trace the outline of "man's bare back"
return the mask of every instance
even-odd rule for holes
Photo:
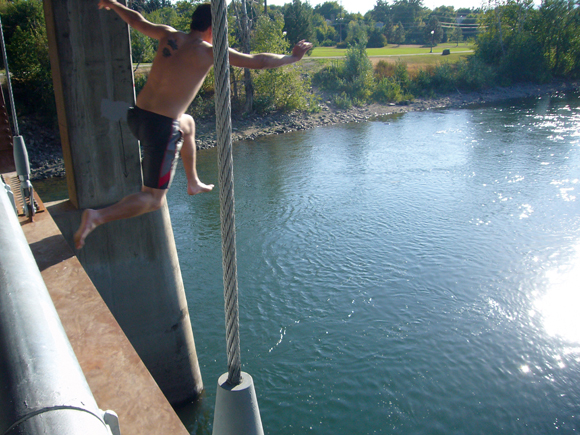
[[[212,32],[210,4],[198,5],[192,17],[190,33],[179,32],[171,27],[150,22],[139,13],[130,9],[114,0],[99,0],[99,8],[112,9],[131,27],[147,36],[159,40],[159,46],[146,84],[138,95],[135,108],[130,109],[134,121],[130,124],[139,130],[143,124],[149,126],[151,117],[156,120],[153,130],[146,135],[147,142],[160,131],[166,131],[156,127],[168,123],[173,133],[159,145],[156,140],[154,153],[161,144],[164,157],[171,149],[170,167],[162,164],[165,160],[156,158],[157,154],[146,152],[143,161],[143,173],[154,174],[162,173],[162,178],[148,176],[140,192],[129,195],[113,205],[97,210],[88,209],[84,211],[79,228],[73,237],[78,250],[83,247],[87,236],[98,226],[108,222],[133,217],[159,209],[165,202],[166,193],[172,179],[179,149],[175,143],[181,137],[183,145],[180,152],[188,182],[187,192],[191,195],[211,191],[214,186],[200,182],[196,171],[195,124],[193,118],[185,112],[197,94],[213,64]],[[268,53],[244,54],[230,48],[229,55],[230,64],[238,67],[256,69],[275,68],[299,61],[313,45],[305,41],[301,41],[294,47],[291,55],[284,55]],[[141,141],[141,134],[135,135]],[[151,149],[151,142],[146,149]],[[147,123],[143,120],[146,115]]]
[[[177,31],[168,31],[168,35],[159,41],[159,47],[146,83],[144,87],[139,94],[136,102],[139,107],[177,120],[187,109],[197,94],[213,64],[213,52],[211,44],[203,40],[199,34],[188,34]]]

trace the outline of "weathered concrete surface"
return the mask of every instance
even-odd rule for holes
[[[60,131],[71,202],[52,209],[53,216],[70,246],[74,232],[80,225],[81,209],[107,206],[141,189],[140,153],[137,140],[132,136],[124,119],[127,108],[134,104],[133,78],[128,27],[114,12],[97,9],[98,1],[58,0],[44,0],[45,13]],[[103,225],[87,238],[85,247],[77,254],[80,262],[143,361],[170,402],[176,404],[194,399],[203,388],[182,280],[168,212],[165,205],[161,210],[136,218]]]
[[[187,431],[121,329],[48,212],[37,213],[33,224],[21,216],[22,227],[70,342],[98,405],[103,410],[112,409],[119,415],[121,432],[125,435],[159,434],[186,435]]]
[[[77,255],[114,316],[165,394],[174,405],[184,402],[201,393],[202,382],[185,294],[167,207],[161,210],[134,218],[110,223],[97,228],[87,239],[87,245]],[[80,213],[68,201],[53,203],[48,209],[67,241],[71,239],[80,219]],[[162,253],[166,258],[158,258]]]

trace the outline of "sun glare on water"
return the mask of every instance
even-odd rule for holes
[[[575,254],[573,255],[570,263],[553,269],[547,272],[546,276],[548,284],[546,294],[536,302],[536,311],[542,315],[544,328],[549,335],[556,336],[573,343],[580,344],[580,245],[577,245]]]

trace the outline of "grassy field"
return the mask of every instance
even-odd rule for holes
[[[473,53],[474,45],[467,43],[455,44],[452,43],[448,44],[440,44],[434,47],[432,54],[430,47],[411,45],[391,45],[381,48],[367,49],[367,53],[374,66],[381,61],[385,61],[389,63],[395,63],[399,61],[406,63],[409,71],[412,72],[430,66],[434,66],[442,62],[455,63]],[[345,56],[347,49],[338,49],[330,47],[316,47],[308,58],[306,70],[315,70],[320,68],[323,64],[327,64]],[[450,55],[442,56],[443,49],[450,49]],[[318,68],[314,66],[318,63]]]
[[[462,43],[458,45],[454,43],[438,44],[433,47],[433,53],[430,53],[431,47],[427,46],[411,45],[391,45],[381,48],[375,48],[367,49],[367,53],[369,57],[382,57],[393,56],[397,57],[418,55],[441,54],[444,49],[448,49],[452,52],[472,52],[474,48],[474,44]],[[332,47],[315,47],[311,53],[311,57],[316,58],[327,58],[342,57],[346,54],[346,49],[339,49]]]

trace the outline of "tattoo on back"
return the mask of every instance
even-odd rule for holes
[[[169,46],[169,47],[175,51],[179,49],[178,48],[176,41],[172,39],[171,39],[167,42]],[[162,52],[164,57],[169,57],[172,55],[170,50],[168,49],[170,48],[165,47]]]

